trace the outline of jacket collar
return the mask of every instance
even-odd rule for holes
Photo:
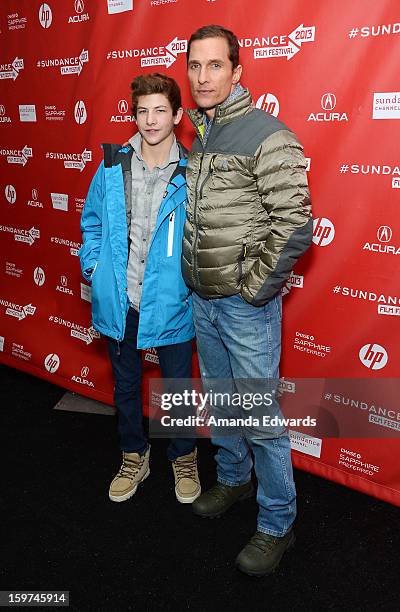
[[[219,105],[216,106],[213,122],[220,125],[230,122],[248,113],[252,106],[252,100],[251,95],[248,89],[243,89],[242,93],[238,96],[229,101],[229,98]],[[197,130],[204,124],[204,112],[199,109],[187,109],[186,112],[189,118],[192,122]]]

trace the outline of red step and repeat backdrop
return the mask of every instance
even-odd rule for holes
[[[284,287],[284,316],[282,404],[319,417],[320,427],[313,435],[294,428],[291,433],[295,465],[400,505],[400,448],[396,433],[400,426],[397,380],[400,362],[399,325],[400,306],[399,277],[400,233],[398,211],[400,200],[400,90],[398,64],[400,53],[400,13],[395,0],[339,0],[335,2],[283,0],[278,5],[260,0],[30,0],[3,0],[0,9],[0,121],[1,133],[0,156],[0,267],[0,361],[104,402],[112,403],[112,377],[103,341],[91,325],[90,287],[82,281],[77,253],[81,243],[79,221],[89,183],[101,157],[100,142],[125,142],[135,129],[130,116],[129,85],[139,72],[165,71],[181,83],[185,105],[191,106],[185,71],[185,51],[191,31],[207,23],[219,23],[235,31],[240,41],[245,85],[249,87],[256,105],[287,123],[303,142],[308,162],[315,218],[313,244]],[[150,376],[157,375],[157,357],[154,349],[143,356]],[[180,129],[180,138],[189,146],[193,134],[187,120]]]

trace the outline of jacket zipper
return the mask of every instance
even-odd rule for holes
[[[172,211],[172,212],[169,217],[168,232],[168,240],[167,253],[167,257],[171,257],[173,253],[174,230],[175,220],[175,211]]]
[[[196,277],[197,283],[199,285],[199,280],[197,260],[198,227],[197,222],[197,211],[198,197],[203,198],[203,189],[205,184],[209,179],[212,175],[214,168],[215,159],[216,155],[213,155],[210,161],[210,164],[208,172],[201,184],[200,189],[198,189],[198,185],[200,178],[203,160],[204,158],[204,146],[203,148],[203,153],[200,162],[200,166],[195,188],[195,195],[194,218],[194,223],[196,228],[196,232],[194,241],[193,246],[193,276]]]
[[[198,232],[199,234],[197,223],[197,215],[198,193],[198,185],[200,178],[202,166],[204,155],[204,146],[203,151],[200,161],[200,165],[195,187],[195,197],[193,217],[193,222],[195,230],[195,235],[193,243],[193,277],[195,286],[199,284],[198,268],[197,263],[197,254]]]
[[[243,242],[242,247],[242,251],[238,262],[239,266],[239,269],[240,281],[242,281],[244,273],[243,269],[243,265],[245,261],[247,254],[247,244]]]

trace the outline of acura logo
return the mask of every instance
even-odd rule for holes
[[[86,379],[89,373],[89,367],[85,366],[81,368],[81,377]]]
[[[326,93],[322,96],[321,101],[321,105],[324,111],[330,111],[334,109],[336,105],[336,96],[332,93]]]
[[[75,0],[75,9],[76,13],[81,14],[84,10],[84,4],[83,0]]]
[[[32,198],[33,200],[37,200],[38,196],[38,192],[36,188],[32,189]]]
[[[122,116],[122,114],[126,114],[128,111],[128,103],[125,99],[121,99],[118,104],[118,111]]]
[[[390,241],[392,237],[392,229],[388,226],[380,226],[377,232],[377,237],[380,242],[382,242],[386,243]]]
[[[0,105],[0,116],[4,116],[5,114],[5,107],[4,105]]]

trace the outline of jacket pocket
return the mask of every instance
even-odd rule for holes
[[[97,260],[92,270],[87,272],[90,277],[90,282],[92,282],[92,280],[98,265],[98,261]]]
[[[175,211],[174,211],[169,215],[168,232],[167,253],[167,257],[171,257],[173,253],[174,234],[175,222]]]

